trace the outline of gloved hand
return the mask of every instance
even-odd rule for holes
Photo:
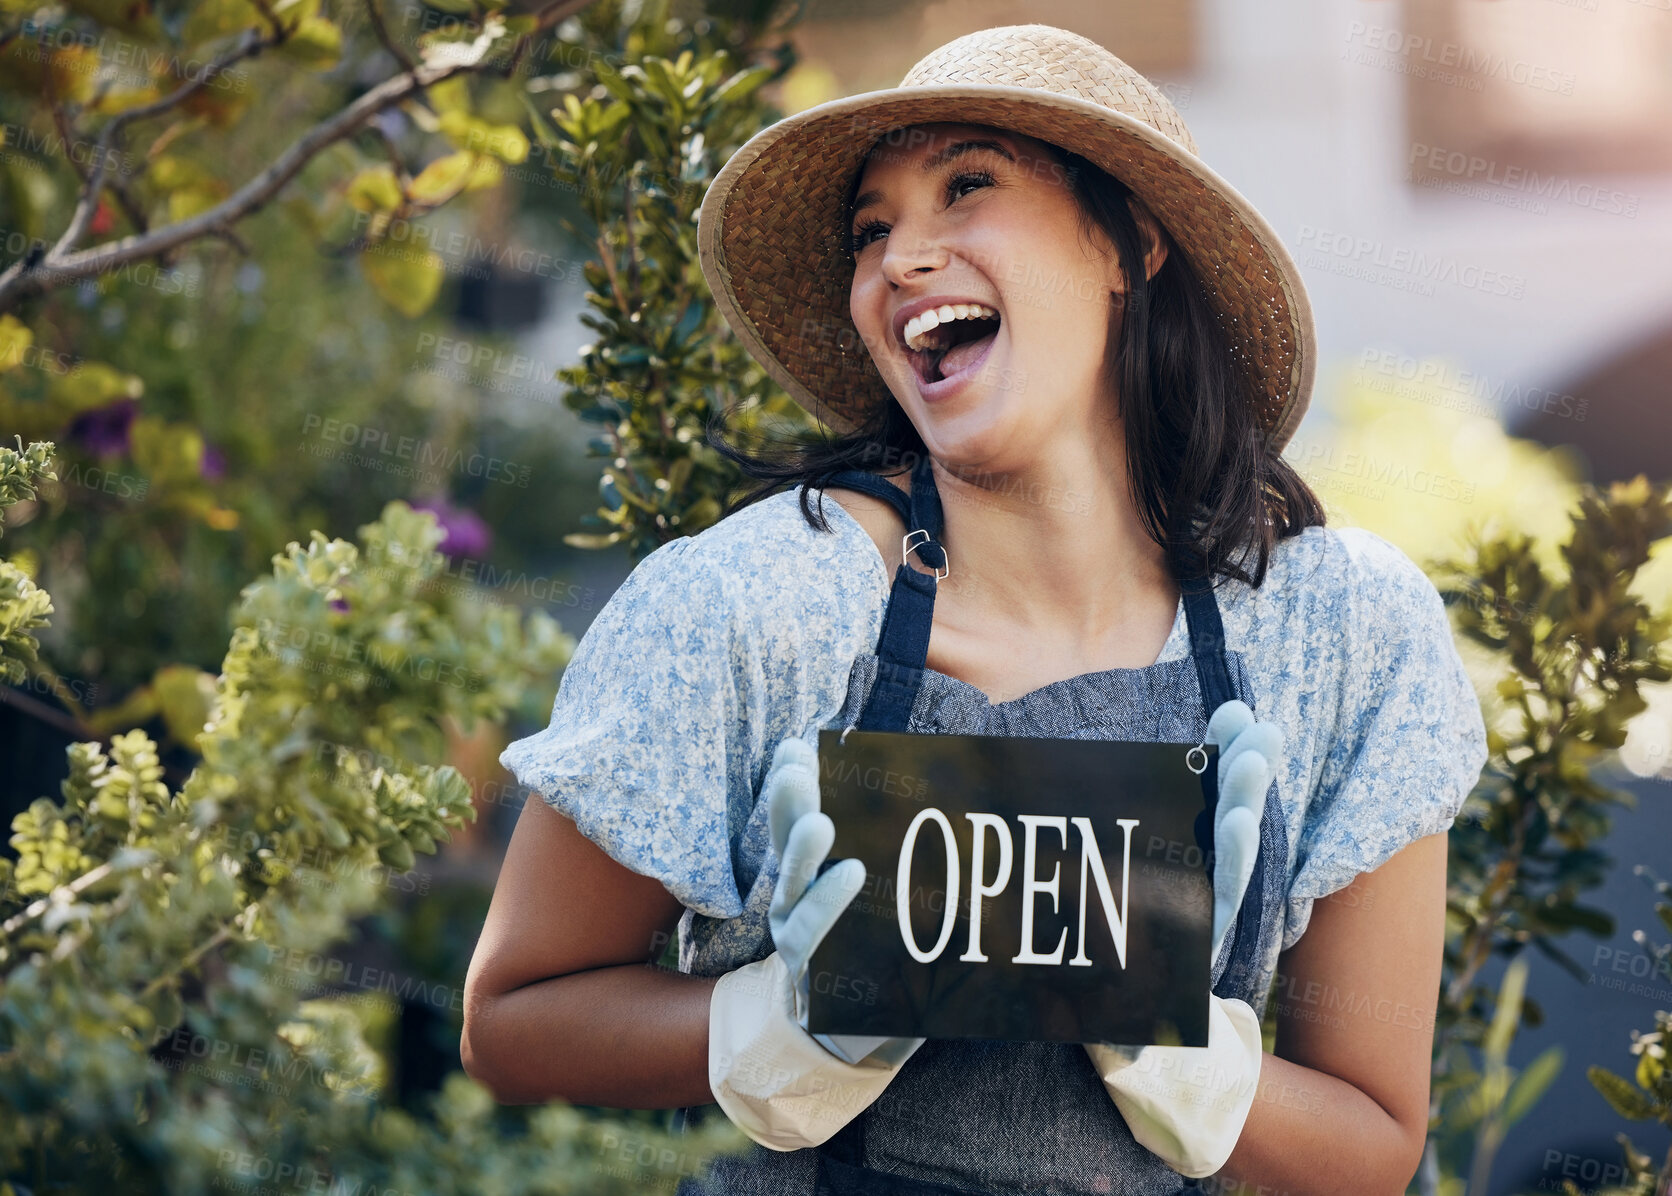
[[[1210,995],[1209,1044],[1205,1047],[1125,1046],[1093,1042],[1083,1045],[1136,1140],[1186,1177],[1201,1178],[1217,1172],[1229,1157],[1244,1126],[1256,1092],[1263,1051],[1259,1020],[1248,1002]],[[1258,722],[1246,704],[1234,699],[1221,705],[1210,718],[1207,739],[1219,746],[1218,781],[1220,794],[1214,817],[1214,912],[1210,965],[1216,963],[1249,882],[1259,846],[1259,827],[1268,786],[1283,764],[1283,736],[1276,724]]]
[[[849,858],[818,874],[835,836],[831,819],[820,811],[816,752],[806,742],[791,738],[779,745],[763,787],[772,839],[780,858],[780,872],[768,913],[776,950],[764,959],[727,973],[716,983],[710,1006],[709,1077],[711,1091],[729,1118],[753,1140],[772,1149],[787,1151],[821,1144],[878,1097],[923,1039],[810,1035],[805,1027],[808,998],[807,967],[813,952],[863,885],[866,873],[862,861]]]
[[[806,1028],[809,999],[809,970],[810,956],[863,885],[867,871],[859,859],[843,859],[819,877],[818,873],[833,843],[834,825],[821,809],[816,751],[804,741],[792,738],[780,743],[763,786],[772,841],[780,856],[780,874],[768,912],[774,944],[792,978],[797,1024]],[[844,1062],[857,1063],[869,1056],[897,1066],[924,1040],[918,1039],[814,1034],[814,1038]]]

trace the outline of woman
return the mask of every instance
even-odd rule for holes
[[[729,449],[763,484],[717,526],[649,553],[599,615],[574,654],[546,730],[509,746],[501,760],[536,793],[518,824],[467,983],[466,1067],[505,1100],[664,1108],[718,1103],[759,1145],[681,1183],[679,1192],[1181,1192],[1210,1172],[1290,1193],[1404,1192],[1425,1140],[1432,1024],[1442,957],[1446,831],[1485,761],[1484,727],[1435,588],[1401,551],[1367,531],[1326,529],[1319,503],[1278,454],[1305,407],[1314,361],[1310,314],[1292,262],[1261,217],[1197,158],[1187,128],[1155,88],[1099,45],[1034,24],[985,30],[933,51],[894,89],[822,104],[764,130],[729,161],[706,197],[700,229],[704,269],[722,312],[777,381],[840,435],[827,444],[767,460]],[[804,1030],[805,957],[855,893],[856,861],[824,869],[831,829],[817,809],[817,731],[851,728],[1218,744],[1220,806],[1248,813],[1240,831],[1216,824],[1216,891],[1231,860],[1234,921],[1216,919],[1210,1046],[1128,1052],[1102,1044],[829,1039]],[[1257,1033],[1275,983],[1278,1038],[1268,1054]],[[649,968],[678,925],[679,972]]]

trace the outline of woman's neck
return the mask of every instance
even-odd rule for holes
[[[998,626],[1091,646],[1116,637],[1140,607],[1176,604],[1177,589],[1169,573],[1164,550],[1147,535],[1126,488],[1125,472],[1040,468],[1027,473],[994,474],[933,463],[944,516],[943,543],[959,577],[960,608]]]

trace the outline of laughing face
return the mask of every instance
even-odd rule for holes
[[[893,131],[874,147],[857,182],[849,232],[855,270],[850,293],[850,316],[889,387],[937,459],[1007,471],[1023,469],[1058,438],[1106,438],[1115,407],[1102,367],[1111,331],[1111,292],[1125,291],[1117,253],[1102,231],[1091,225],[1084,231],[1066,170],[1049,146],[1023,135],[972,124],[935,123]]]

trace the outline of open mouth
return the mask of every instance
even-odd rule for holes
[[[915,372],[923,383],[934,383],[959,373],[983,357],[996,336],[1001,320],[995,309],[978,304],[955,304],[923,312],[907,323],[904,333],[907,355]]]

